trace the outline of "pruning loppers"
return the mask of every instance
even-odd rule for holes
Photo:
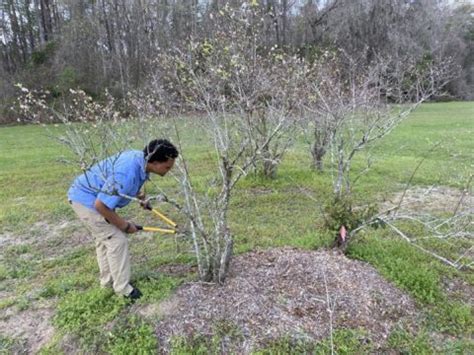
[[[177,232],[177,224],[158,210],[154,208],[152,208],[148,203],[146,206],[145,204],[145,209],[152,211],[155,214],[167,224],[172,228],[162,228],[158,227],[144,226],[136,225],[136,229],[151,232],[158,232],[170,234],[176,234]]]

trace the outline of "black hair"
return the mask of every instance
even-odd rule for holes
[[[144,149],[144,157],[147,162],[164,162],[171,158],[172,159],[177,158],[179,154],[177,149],[172,143],[165,139],[155,139],[150,142]]]

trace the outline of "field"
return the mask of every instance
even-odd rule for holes
[[[0,353],[39,352],[45,354],[89,353],[140,354],[155,353],[160,345],[158,336],[160,324],[166,317],[165,306],[171,304],[176,291],[196,280],[194,260],[187,242],[157,235],[134,234],[130,240],[133,278],[145,295],[134,306],[100,288],[93,244],[75,217],[66,199],[66,191],[75,174],[74,168],[61,162],[69,153],[40,126],[8,126],[0,128],[0,251]],[[394,327],[377,348],[364,327],[336,327],[331,334],[332,346],[328,337],[314,342],[296,342],[293,336],[280,336],[251,351],[258,353],[316,352],[361,353],[381,350],[394,353],[474,353],[474,346],[471,337],[473,331],[472,298],[474,287],[472,268],[459,271],[420,251],[386,228],[368,229],[348,246],[347,257],[339,256],[344,262],[363,261],[374,267],[382,278],[396,287],[413,302],[417,326],[413,328]],[[355,200],[362,204],[394,202],[411,178],[408,197],[432,189],[435,193],[429,204],[452,210],[452,196],[464,189],[473,171],[474,102],[424,104],[390,135],[371,151],[374,161],[372,169],[359,180],[354,191]],[[310,170],[309,146],[299,140],[285,157],[274,181],[252,174],[241,180],[232,201],[230,219],[237,257],[272,250],[299,250],[303,253],[324,251],[331,246],[334,236],[324,230],[321,206],[331,197],[331,175]],[[210,325],[214,332],[172,338],[170,348],[173,353],[226,353],[226,344],[246,338],[234,324],[217,323]],[[198,186],[205,186],[213,171],[212,152],[204,137],[184,131],[184,153],[193,166]],[[454,257],[460,246],[467,250],[472,244],[433,240],[423,245],[447,257]],[[122,212],[136,221],[154,221],[136,206],[131,205]],[[174,179],[166,177],[155,181],[171,195],[177,188]],[[364,161],[362,157],[355,162],[355,169],[363,168]],[[50,127],[49,132],[61,132],[62,127]],[[165,211],[176,219],[181,220],[171,209]],[[472,190],[467,199],[472,211]],[[422,159],[423,163],[412,178],[412,174]],[[421,208],[429,201],[419,200]],[[411,232],[415,237],[418,230],[414,227]]]

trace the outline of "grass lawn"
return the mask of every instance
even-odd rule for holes
[[[41,309],[47,309],[54,328],[54,335],[40,346],[43,354],[67,353],[65,342],[70,341],[84,353],[107,352],[116,354],[155,353],[157,345],[152,318],[130,313],[125,301],[98,287],[96,262],[92,242],[83,239],[84,231],[75,219],[66,199],[66,192],[76,172],[74,168],[60,161],[70,153],[50,136],[60,132],[63,127],[14,126],[0,128],[0,228],[0,324],[20,313],[30,311],[33,316]],[[422,253],[386,229],[364,232],[347,250],[349,257],[369,262],[387,279],[412,296],[423,314],[418,334],[413,334],[403,329],[395,331],[387,341],[386,350],[398,353],[474,353],[471,334],[474,329],[471,302],[459,290],[451,292],[444,285],[451,283],[467,285],[468,290],[474,286],[473,270],[457,271]],[[427,187],[435,185],[463,189],[473,171],[474,102],[424,104],[369,153],[375,158],[372,169],[360,179],[354,190],[357,200],[363,202],[380,201],[403,189],[421,159],[425,159],[412,181],[412,186]],[[334,238],[322,228],[323,220],[316,201],[323,203],[331,197],[331,178],[329,174],[311,171],[309,149],[303,142],[297,142],[280,165],[277,178],[271,181],[252,174],[241,181],[234,196],[230,213],[231,228],[236,240],[235,247],[236,253],[263,248],[285,246],[313,249],[328,247]],[[134,278],[146,296],[138,303],[144,306],[157,304],[168,297],[181,283],[195,277],[191,272],[168,276],[156,270],[169,265],[182,265],[192,270],[194,259],[185,246],[176,245],[174,240],[155,236],[134,235],[131,245]],[[204,139],[191,131],[186,131],[184,153],[189,161],[198,186],[205,190],[207,178],[212,175],[214,152]],[[336,346],[340,353],[361,352],[351,330],[340,329],[335,332]],[[24,351],[27,346],[21,336],[9,336],[0,334],[0,353]],[[206,342],[194,345],[178,340],[175,345],[175,353],[198,353]],[[285,353],[290,349],[288,341],[284,339],[265,349],[261,353]],[[139,220],[148,217],[135,206],[128,206],[123,213]],[[156,183],[167,191],[176,191],[174,179],[155,179]],[[355,169],[363,169],[365,160],[363,153],[355,162]],[[449,254],[449,244],[439,244],[436,248]]]

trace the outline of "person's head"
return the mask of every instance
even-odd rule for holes
[[[175,160],[178,156],[178,151],[172,143],[165,139],[155,139],[150,142],[143,150],[146,163],[146,171],[154,173],[163,176],[173,167]]]

